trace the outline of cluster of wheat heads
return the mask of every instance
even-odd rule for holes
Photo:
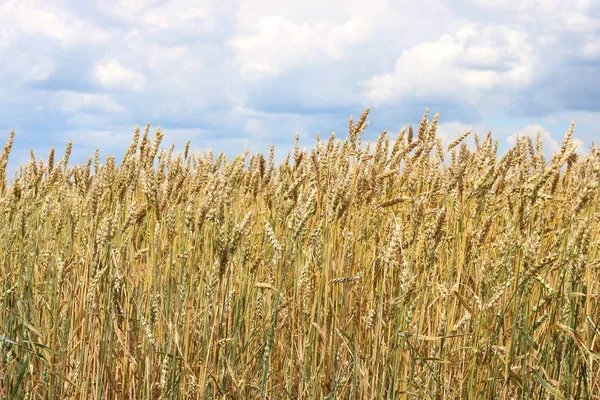
[[[541,141],[523,137],[500,159],[497,154],[498,141],[467,132],[445,148],[436,133],[438,118],[424,115],[417,129],[402,130],[396,138],[383,131],[376,142],[362,142],[368,108],[356,122],[350,119],[347,138],[320,141],[309,151],[295,147],[282,164],[274,166],[274,148],[268,156],[244,153],[230,160],[222,153],[189,154],[189,142],[182,154],[159,148],[163,135],[158,128],[154,139],[138,128],[119,166],[110,155],[102,165],[98,152],[83,165],[68,166],[71,144],[57,163],[52,149],[47,161],[31,158],[8,184],[5,171],[13,137],[12,132],[0,161],[0,397],[24,399],[289,398],[381,398],[452,399],[489,398],[592,399],[600,393],[599,327],[600,151],[594,144],[585,158],[576,154],[570,126],[559,151],[546,161]]]

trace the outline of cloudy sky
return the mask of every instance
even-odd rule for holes
[[[303,146],[311,147],[317,133],[345,135],[349,115],[357,117],[367,105],[372,107],[367,139],[386,129],[395,134],[403,126],[418,123],[426,108],[440,114],[440,132],[451,139],[470,127],[484,135],[489,129],[500,141],[502,149],[514,142],[515,134],[542,131],[550,150],[560,142],[572,119],[576,121],[575,137],[580,140],[583,153],[593,140],[600,142],[600,2],[591,0],[393,0],[329,0],[243,0],[229,1],[185,0],[0,0],[0,141],[4,143],[11,129],[16,129],[15,149],[10,162],[12,168],[27,161],[30,147],[42,158],[53,145],[61,155],[68,139],[74,141],[73,161],[82,162],[99,146],[102,155],[121,155],[136,125],[160,126],[165,135],[164,144],[181,147],[190,139],[194,150],[212,149],[234,155],[243,150],[266,151],[272,142],[281,156],[292,144],[295,131],[300,133]]]

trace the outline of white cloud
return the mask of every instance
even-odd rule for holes
[[[404,51],[396,61],[393,72],[375,75],[364,83],[365,95],[368,100],[376,104],[384,104],[402,100],[414,96],[421,98],[434,97],[442,97],[459,99],[467,97],[476,102],[488,91],[493,89],[522,88],[534,81],[536,60],[526,34],[523,30],[497,26],[479,28],[475,26],[462,28],[454,35],[444,35],[434,42],[425,42]]]
[[[69,12],[54,5],[48,8],[48,3],[34,0],[7,0],[0,7],[0,23],[3,19],[10,28],[19,30],[28,35],[41,35],[57,41],[64,47],[70,47],[79,43],[98,43],[107,39],[108,35],[103,29],[91,23],[83,21],[73,16]]]
[[[283,16],[268,16],[261,19],[256,26],[255,33],[234,38],[229,44],[236,50],[243,75],[250,79],[260,78],[285,72],[316,62],[322,57],[336,60],[341,58],[348,47],[365,39],[369,31],[369,25],[360,18],[353,18],[342,24],[336,25],[301,23],[295,23]]]
[[[152,13],[148,13],[143,17],[143,21],[148,24],[156,27],[160,29],[165,29],[169,27],[168,19],[163,15],[159,13],[154,12]]]
[[[583,50],[582,53],[585,58],[593,59],[600,58],[600,37],[591,36],[587,40],[583,46]]]
[[[121,65],[116,59],[112,59],[105,63],[96,66],[96,77],[103,86],[113,89],[127,88],[135,90],[138,90],[143,88],[145,84],[145,79],[142,74],[126,68]]]
[[[99,3],[106,7],[111,7],[111,8],[120,10],[130,14],[135,14],[160,4],[160,0],[116,0],[118,1],[110,0],[104,0]]]
[[[561,32],[565,31],[576,32],[592,32],[596,30],[600,21],[592,16],[592,0],[494,0],[493,3],[497,3],[500,9],[502,9],[512,17],[527,22],[535,23],[540,28],[544,31],[553,32]],[[490,0],[470,0],[479,3],[486,3]]]
[[[587,26],[589,22],[589,18],[582,14],[575,12],[571,11],[566,14],[565,18],[566,26],[573,30],[582,31],[587,31]]]
[[[193,52],[186,45],[168,46],[159,46],[152,44],[142,46],[145,55],[142,61],[147,69],[155,76],[160,77],[157,81],[153,82],[153,86],[167,90],[175,90],[181,92],[186,92],[197,83],[204,83],[203,79],[197,77],[207,77],[214,73],[207,68],[206,64],[200,59],[201,55]]]
[[[181,30],[196,31],[200,29],[212,29],[215,25],[212,9],[218,7],[218,3],[207,0],[171,0],[167,1],[161,0],[97,0],[97,7],[100,12],[112,18],[132,25],[141,26],[145,31],[156,32],[167,30]]]
[[[550,34],[546,35],[542,35],[538,36],[537,41],[538,44],[542,46],[547,46],[556,44],[560,41],[559,40],[558,36],[553,34]]]
[[[119,113],[127,111],[123,106],[119,104],[107,94],[82,93],[72,92],[60,92],[58,98],[59,106],[62,111],[67,114],[74,114],[86,111],[91,111],[111,113]]]
[[[132,28],[127,34],[123,36],[122,40],[127,42],[131,41],[140,36],[140,30],[137,28]]]
[[[175,8],[168,8],[164,7],[150,10],[145,13],[142,18],[144,22],[160,29],[166,29],[170,27],[176,27],[182,23],[192,22],[200,20],[209,20],[210,16],[208,9],[199,7],[191,7],[191,5],[187,7]]]
[[[2,5],[2,10],[5,15],[13,18],[22,30],[30,34],[42,34],[66,43],[72,39],[74,35],[72,28],[68,26],[65,20],[59,17],[56,13],[50,10],[43,9],[31,1],[8,1]]]
[[[0,48],[8,48],[11,44],[11,40],[9,36],[9,31],[6,29],[0,29]]]

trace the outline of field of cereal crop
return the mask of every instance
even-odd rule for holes
[[[575,153],[572,124],[558,152],[545,159],[540,139],[521,138],[504,154],[498,154],[498,141],[469,131],[445,147],[436,131],[439,116],[424,115],[418,128],[410,126],[393,135],[383,131],[376,142],[362,142],[369,109],[355,121],[350,118],[347,135],[319,139],[311,149],[300,149],[298,139],[283,163],[275,164],[273,146],[269,154],[194,154],[161,148],[162,131],[136,128],[124,159],[100,158],[98,152],[83,165],[69,165],[70,144],[64,153],[41,159],[34,156],[10,182],[5,171],[14,133],[10,134],[0,161],[0,397],[10,399],[158,399],[211,398],[314,399],[318,398],[405,399],[593,399],[600,393],[600,254],[600,151],[594,144],[585,157]]]

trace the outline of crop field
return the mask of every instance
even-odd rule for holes
[[[14,179],[5,172],[15,132],[10,134],[0,160],[0,399],[205,399],[600,399],[600,150],[593,143],[584,157],[575,151],[573,123],[553,156],[543,155],[541,138],[521,137],[505,154],[498,154],[498,139],[468,131],[445,147],[436,131],[439,117],[425,112],[419,125],[393,134],[383,131],[373,143],[363,139],[369,109],[356,120],[350,119],[345,135],[318,138],[312,149],[301,149],[298,137],[284,162],[275,164],[273,146],[269,154],[198,154],[161,147],[162,131],[138,126],[122,161],[96,152],[84,165],[69,165],[71,143],[60,160],[53,150],[41,160],[32,151],[30,162],[21,166]]]

